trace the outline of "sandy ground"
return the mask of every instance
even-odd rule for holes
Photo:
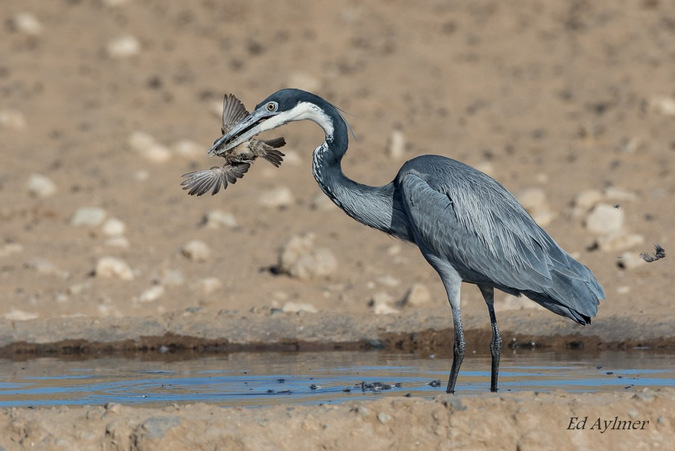
[[[314,91],[344,109],[357,137],[342,165],[347,175],[365,184],[389,183],[404,160],[425,153],[440,153],[483,169],[524,200],[533,198],[531,212],[563,247],[593,270],[608,294],[593,325],[583,328],[499,293],[496,310],[507,340],[529,336],[555,347],[583,338],[588,346],[629,346],[637,344],[673,349],[672,258],[642,264],[639,255],[658,243],[669,252],[674,243],[675,77],[675,7],[669,2],[523,1],[509,5],[493,0],[473,2],[214,2],[93,0],[52,2],[8,0],[0,5],[0,338],[3,353],[136,348],[172,342],[179,348],[209,343],[244,348],[252,342],[330,349],[334,342],[359,346],[374,338],[390,344],[412,332],[430,330],[429,347],[449,345],[451,321],[442,286],[417,249],[359,225],[323,199],[311,173],[311,152],[324,138],[315,124],[297,123],[284,128],[286,160],[280,169],[257,161],[243,180],[215,196],[191,197],[180,189],[181,174],[219,163],[204,154],[219,134],[219,106],[224,92],[233,92],[250,108],[276,89],[292,86]],[[673,392],[650,393],[648,403],[637,395],[520,395],[460,400],[467,410],[438,401],[377,401],[366,415],[353,414],[353,407],[221,411],[208,405],[148,410],[122,406],[30,411],[18,409],[1,412],[2,446],[9,449],[41,445],[67,449],[166,448],[164,440],[178,440],[182,447],[264,449],[282,432],[287,446],[339,448],[372,438],[373,447],[440,449],[456,446],[541,448],[547,435],[578,447],[597,446],[595,431],[567,432],[570,415],[650,420],[648,432],[619,431],[601,436],[608,447],[650,447],[672,431]],[[277,273],[279,250],[292,236],[314,233],[314,246],[334,256],[337,266],[323,275],[301,279]],[[471,346],[484,346],[490,326],[479,290],[466,285],[461,298]],[[616,211],[594,231],[589,217],[600,203]],[[429,291],[409,306],[397,304],[416,283]],[[315,335],[300,333],[297,324],[315,328]],[[91,216],[79,216],[84,207],[98,207]],[[380,411],[392,416],[392,421],[377,420]]]

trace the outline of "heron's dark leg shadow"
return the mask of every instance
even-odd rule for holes
[[[492,330],[492,338],[490,346],[492,359],[491,372],[491,392],[497,392],[498,388],[498,377],[499,367],[502,345],[502,339],[498,329],[494,307],[494,288],[485,286],[479,286],[480,289],[488,308]]]

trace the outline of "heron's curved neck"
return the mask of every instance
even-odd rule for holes
[[[369,226],[404,239],[409,239],[407,231],[399,230],[394,197],[394,188],[392,183],[379,187],[370,186],[358,183],[347,177],[342,170],[341,161],[348,148],[348,129],[346,123],[335,107],[328,104],[322,107],[327,116],[313,121],[322,126],[326,135],[324,143],[315,149],[313,156],[313,173],[315,178],[322,190],[330,199],[350,216],[360,222]]]

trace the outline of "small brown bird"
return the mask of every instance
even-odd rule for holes
[[[260,157],[266,160],[276,167],[280,166],[285,155],[277,149],[286,145],[284,137],[274,139],[264,140],[251,139],[219,156],[225,158],[226,162],[222,167],[215,166],[207,170],[189,172],[181,176],[187,178],[181,184],[184,190],[189,190],[187,194],[200,196],[211,190],[213,196],[222,189],[226,189],[229,183],[233,184],[246,173],[255,159]],[[231,94],[225,94],[223,102],[222,125],[221,130],[223,135],[249,114],[240,100]]]

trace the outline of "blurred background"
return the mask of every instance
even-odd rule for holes
[[[405,160],[424,153],[438,153],[468,163],[490,174],[518,196],[535,218],[566,249],[595,272],[608,293],[599,315],[660,315],[673,312],[670,290],[673,267],[668,259],[648,264],[638,256],[658,243],[669,252],[674,239],[675,75],[675,3],[656,0],[603,2],[555,0],[495,1],[301,1],[53,0],[3,0],[0,11],[0,317],[15,320],[69,316],[139,316],[188,311],[217,312],[222,310],[289,311],[394,312],[417,308],[448,309],[438,277],[412,247],[357,224],[323,198],[311,174],[311,152],[324,140],[320,129],[311,123],[295,123],[273,133],[286,137],[286,158],[280,169],[258,160],[243,180],[215,196],[191,197],[181,190],[181,174],[221,163],[205,154],[219,134],[222,94],[233,93],[250,109],[280,87],[309,89],[343,109],[356,134],[343,164],[346,174],[365,184],[386,184]],[[463,291],[464,311],[486,313],[478,291],[469,286]],[[533,303],[499,296],[497,309],[532,311]]]

